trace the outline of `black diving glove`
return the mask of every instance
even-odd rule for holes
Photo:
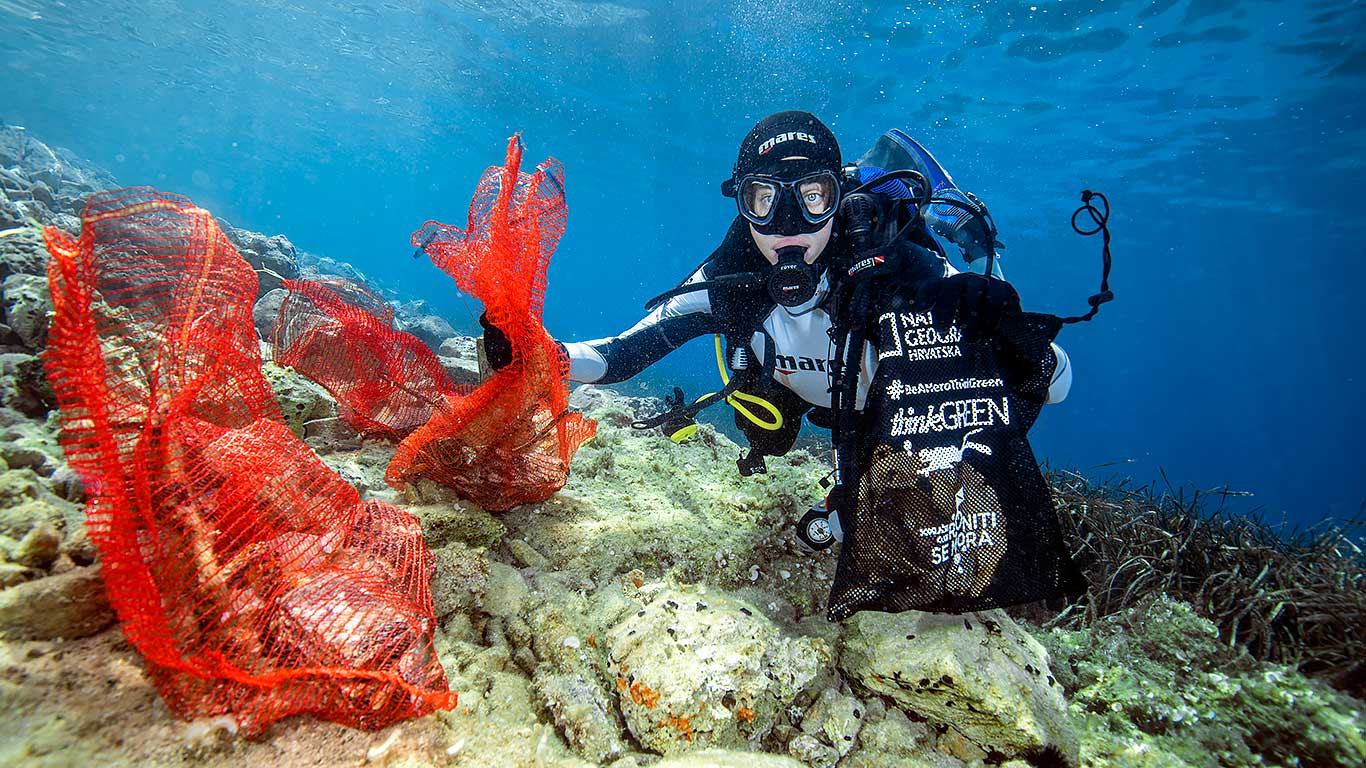
[[[943,279],[931,289],[934,293],[934,306],[946,316],[951,316],[969,340],[975,340],[994,333],[1004,318],[1022,311],[1018,293],[1007,281],[974,273],[959,273]]]
[[[506,335],[488,320],[487,313],[481,313],[478,322],[484,330],[483,339],[483,345],[485,357],[490,367],[496,371],[505,367],[512,362],[512,348]]]

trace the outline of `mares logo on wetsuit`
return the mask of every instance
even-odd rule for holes
[[[809,357],[778,354],[775,358],[775,369],[778,373],[791,374],[800,371],[836,372],[838,368],[836,361]]]
[[[817,140],[810,134],[802,132],[786,132],[777,135],[767,140],[760,145],[758,149],[758,155],[765,155],[774,148],[777,144],[792,140],[798,140],[813,144],[818,144]]]

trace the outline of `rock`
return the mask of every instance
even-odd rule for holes
[[[5,510],[35,501],[42,500],[47,494],[47,489],[36,473],[29,469],[7,470],[0,474],[0,510]],[[4,531],[4,517],[0,515],[0,532]],[[26,526],[22,532],[28,531]]]
[[[326,257],[304,258],[307,266],[300,270],[300,277],[307,279],[317,279],[321,277],[340,277],[350,282],[364,286],[373,293],[380,293],[364,274],[348,263],[339,261]]]
[[[453,336],[444,340],[439,346],[437,350],[439,356],[464,360],[473,362],[477,360],[477,339],[473,337],[461,336]]]
[[[317,455],[329,467],[360,492],[362,500],[375,499],[393,503],[398,495],[385,483],[384,472],[394,453],[394,446],[389,443],[375,441],[363,444],[359,450],[322,453]]]
[[[16,563],[8,562],[0,562],[0,589],[11,587],[43,576],[41,571]]]
[[[611,666],[626,726],[644,748],[664,755],[709,746],[741,747],[761,741],[773,728],[781,712],[816,680],[832,655],[824,641],[788,636],[758,609],[720,594],[667,590],[656,596],[644,610],[632,615],[609,632]]]
[[[98,550],[90,539],[84,525],[73,526],[61,546],[61,554],[66,555],[74,564],[83,566],[92,564],[98,560]]]
[[[802,732],[789,743],[788,748],[790,754],[812,768],[833,768],[839,761],[840,753],[833,747],[823,742],[813,735]]]
[[[481,606],[484,612],[495,617],[509,617],[522,614],[530,590],[525,580],[517,569],[497,561],[490,561],[488,579]]]
[[[440,621],[455,611],[468,611],[478,604],[487,587],[489,579],[489,561],[483,549],[471,549],[458,541],[431,551],[435,558],[435,569],[432,579],[431,586],[436,618]]]
[[[29,193],[33,200],[40,203],[46,208],[50,210],[58,210],[59,207],[52,189],[44,181],[36,181],[29,189]]]
[[[966,763],[981,763],[988,757],[988,753],[953,727],[949,727],[936,741],[936,750],[956,758]]]
[[[897,709],[886,710],[882,719],[870,723],[860,730],[859,749],[850,757],[868,765],[874,764],[876,758],[909,758],[915,755],[930,752],[930,730],[924,723],[911,721],[904,713]]]
[[[446,339],[456,335],[454,328],[445,319],[431,315],[420,315],[415,317],[405,317],[399,316],[395,318],[395,325],[398,330],[411,334],[436,351]]]
[[[1071,765],[1077,765],[1079,744],[1069,721],[1061,687],[1050,683],[1047,651],[1001,610],[962,615],[909,612],[894,614],[867,611],[850,618],[840,665],[852,683],[873,694],[890,698],[903,708],[937,723],[950,724],[985,751],[998,753],[1009,759],[1052,750]]]
[[[225,222],[220,222],[224,232],[243,258],[258,272],[258,296],[262,296],[283,286],[283,280],[297,278],[300,273],[297,252],[294,245],[283,235],[268,236],[254,231],[233,227]]]
[[[803,768],[803,764],[785,756],[753,752],[735,751],[719,749],[706,749],[699,751],[665,758],[654,764],[652,768]]]
[[[275,288],[265,293],[254,303],[252,315],[258,338],[268,342],[272,340],[275,327],[278,321],[280,308],[289,292],[283,288]]]
[[[70,213],[63,213],[59,212],[52,215],[50,222],[51,225],[63,230],[74,236],[78,236],[82,226],[82,221],[78,216]],[[75,205],[75,209],[78,210],[84,202],[78,200]]]
[[[8,427],[0,431],[0,459],[4,460],[7,466],[14,469],[31,468],[42,474],[41,469],[48,461],[50,457],[43,444],[32,436],[25,434],[25,430]]]
[[[456,541],[478,547],[491,547],[503,538],[506,532],[506,527],[486,511],[467,502],[455,501],[449,503],[418,505],[407,505],[408,509],[421,521],[428,547],[439,548],[450,542]]]
[[[592,412],[593,418],[611,425],[624,428],[628,427],[639,418],[638,414],[649,414],[656,413],[664,409],[662,402],[656,398],[645,398],[625,396],[613,390],[593,385],[582,385],[573,389],[570,395],[569,406],[577,411]]]
[[[1055,651],[1055,669],[1069,668],[1069,708],[1083,733],[1082,756],[1087,765],[1150,765],[1134,758],[1141,754],[1178,756],[1187,764],[1341,766],[1366,764],[1366,742],[1361,725],[1361,701],[1283,665],[1256,662],[1242,648],[1230,647],[1220,637],[1219,629],[1190,605],[1158,593],[1079,630],[1054,629],[1042,634]]]
[[[75,639],[95,634],[111,624],[115,619],[106,597],[97,565],[72,570],[61,574],[19,584],[0,591],[0,639],[28,640]]]
[[[47,380],[41,359],[36,355],[23,352],[0,353],[0,407],[12,409],[30,417],[42,417],[56,406],[56,397]]]
[[[52,308],[46,277],[26,274],[14,274],[5,278],[3,284],[4,320],[29,350],[37,351],[43,348],[46,341],[49,318]]]
[[[0,536],[8,536],[17,541],[22,541],[40,526],[50,526],[58,531],[68,528],[67,519],[80,514],[73,508],[66,510],[58,506],[57,499],[43,498],[17,504],[11,507],[0,508]],[[56,537],[59,542],[61,537],[59,532]]]
[[[628,748],[621,736],[621,727],[618,723],[610,698],[600,685],[581,674],[551,673],[534,675],[535,690],[543,700],[557,727],[569,743],[582,756],[596,763],[602,763],[622,755]]]
[[[478,341],[474,337],[454,336],[443,341],[438,350],[438,356],[443,366],[456,384],[477,384],[480,380],[480,371]]]
[[[361,449],[363,442],[362,436],[341,417],[316,419],[304,423],[304,439],[318,454]]]
[[[13,275],[20,274],[42,276],[46,274],[46,267],[49,257],[42,237],[37,231],[26,230],[0,238],[0,281]],[[17,223],[3,226],[15,226]]]
[[[511,539],[506,542],[508,550],[523,566],[536,569],[543,569],[549,564],[549,560],[531,545],[521,539]]]
[[[44,521],[35,525],[18,543],[11,554],[11,561],[25,567],[44,570],[49,569],[58,556],[62,542],[61,533],[51,523]]]
[[[42,182],[52,189],[65,193],[87,194],[92,191],[116,186],[114,179],[106,172],[91,165],[64,148],[53,148],[34,138],[21,126],[0,125],[0,166],[10,166],[34,182]]]
[[[477,360],[471,368],[466,361],[453,358],[437,357],[451,382],[460,385],[472,385],[480,383],[482,379]]]
[[[22,340],[13,331],[8,325],[0,324],[0,353],[16,353],[25,351]]]
[[[27,225],[26,213],[17,202],[10,199],[3,189],[0,189],[0,229],[8,229],[21,227]],[[0,174],[4,173],[4,169],[0,167]],[[4,239],[0,239],[1,244]]]
[[[603,644],[597,639],[604,634],[603,627],[610,626],[639,605],[615,598],[613,593],[595,595],[593,602],[584,593],[575,589],[576,581],[562,574],[542,572],[530,577],[531,592],[520,599],[521,613],[503,618],[507,640],[515,647],[530,647],[533,686],[560,732],[578,755],[597,764],[611,761],[628,751],[629,740],[617,709],[615,688],[605,673],[606,662]],[[516,601],[522,583],[520,573],[511,571],[504,575]]]
[[[856,698],[844,695],[834,688],[826,688],[820,695],[815,703],[802,718],[801,728],[803,732],[823,739],[836,750],[836,758],[842,757],[851,750],[862,726],[863,704]]]
[[[280,406],[285,422],[294,433],[302,438],[305,434],[305,423],[317,419],[335,418],[339,415],[336,402],[325,389],[291,369],[278,366],[267,362],[263,367],[263,372]]]
[[[83,503],[86,497],[83,483],[78,474],[66,463],[62,463],[53,472],[48,480],[54,493],[62,499],[75,503]]]
[[[57,444],[53,433],[45,425],[26,420],[0,428],[0,456],[11,469],[29,468],[44,476],[49,476],[64,463],[61,450]]]

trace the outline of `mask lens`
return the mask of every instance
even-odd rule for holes
[[[743,182],[740,198],[748,213],[756,219],[764,219],[768,217],[778,203],[778,196],[781,190],[776,183],[759,179],[748,179]]]
[[[834,209],[837,197],[836,178],[831,174],[825,172],[798,181],[796,185],[797,196],[809,217],[822,217]]]
[[[765,176],[749,176],[740,180],[736,196],[742,215],[756,225],[769,225],[774,222],[786,227],[797,226],[800,230],[802,220],[811,225],[821,224],[832,216],[838,207],[840,194],[838,177],[831,171],[819,171],[793,181],[783,180]]]

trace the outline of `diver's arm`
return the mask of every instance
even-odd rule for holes
[[[709,292],[704,290],[672,297],[629,329],[617,336],[583,342],[566,342],[564,346],[570,361],[570,379],[577,382],[603,384],[617,383],[633,377],[688,341],[701,335],[718,332],[720,328],[711,311]],[[687,282],[697,282],[704,279],[700,268]]]

